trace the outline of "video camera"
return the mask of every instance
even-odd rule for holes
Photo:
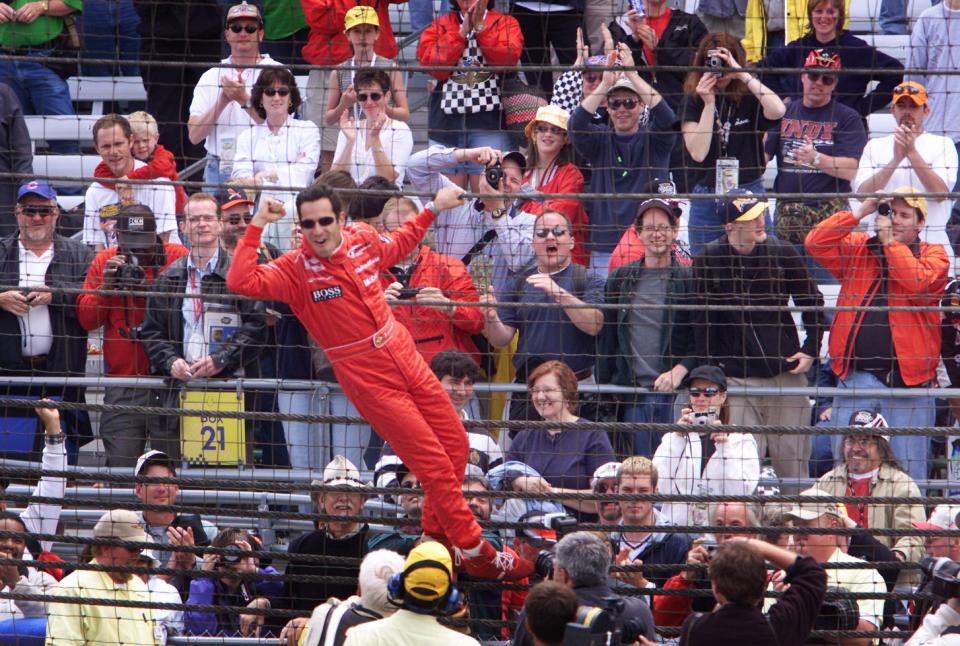
[[[566,534],[577,531],[578,523],[576,518],[570,515],[562,513],[549,513],[542,516],[544,528],[553,532],[555,536],[555,542],[559,542]],[[541,578],[546,579],[551,578],[554,568],[555,554],[553,549],[544,549],[539,552],[534,564],[535,571]]]
[[[619,597],[604,597],[604,607],[578,606],[576,621],[567,623],[564,633],[563,646],[592,646],[630,644],[637,642],[646,632],[646,628],[641,620],[633,618],[617,625],[625,607],[625,600]]]
[[[931,582],[930,592],[937,597],[943,599],[960,598],[960,563],[944,557],[925,557],[920,562],[920,568],[924,574],[926,579]]]

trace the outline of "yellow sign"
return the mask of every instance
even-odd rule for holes
[[[238,396],[235,391],[186,391],[182,396],[181,402],[182,408],[206,411],[204,415],[197,417],[186,416],[181,418],[181,437],[183,457],[190,463],[212,465],[237,465],[245,462],[246,454],[246,437],[244,420],[222,417],[222,412],[239,412],[244,410],[244,402],[242,394]]]

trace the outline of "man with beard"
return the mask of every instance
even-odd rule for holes
[[[617,478],[621,462],[607,462],[596,469],[591,480],[592,490],[598,494],[617,494]],[[600,500],[596,503],[600,524],[618,525],[622,517],[622,513],[619,501],[609,501]]]
[[[891,110],[897,125],[892,135],[870,138],[863,151],[857,173],[852,184],[857,193],[892,191],[895,187],[908,186],[922,192],[943,193],[949,191],[956,181],[958,169],[957,151],[951,139],[925,130],[924,125],[930,115],[930,106],[926,89],[919,82],[909,81],[894,87]],[[945,230],[950,215],[951,201],[945,198],[927,197],[927,217],[921,236],[924,241],[943,244],[952,258],[951,247]]]
[[[13,563],[0,566],[0,582],[2,582],[2,592],[20,595],[47,595],[57,584],[56,579],[46,572],[39,571],[32,567],[20,566]],[[5,599],[0,602],[0,621],[10,619],[29,617],[47,617],[47,603],[42,601],[33,601],[25,599]],[[23,560],[27,542],[24,537],[10,534],[0,538],[0,559]],[[0,531],[24,533],[28,531],[22,518],[15,513],[3,511],[0,515]],[[27,554],[26,559],[32,558]]]
[[[421,522],[423,498],[419,480],[396,455],[385,455],[376,465],[374,470],[376,486],[385,488],[400,487],[405,491],[394,499],[399,506],[398,516],[407,522],[396,527],[395,531],[371,536],[369,550],[388,549],[406,556],[422,537]],[[386,502],[393,502],[393,497],[385,496]]]

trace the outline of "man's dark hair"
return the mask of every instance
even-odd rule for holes
[[[129,122],[124,116],[114,113],[110,113],[99,118],[95,123],[92,130],[93,140],[96,145],[99,131],[111,128],[119,125],[125,137],[129,139],[132,135],[132,130]]]
[[[300,107],[302,100],[294,75],[288,68],[276,66],[264,66],[253,87],[251,94],[250,102],[261,119],[266,119],[266,112],[263,105],[264,90],[273,86],[274,83],[279,83],[287,86],[290,92],[290,104],[288,108],[288,114],[294,114]]]
[[[759,551],[740,541],[728,541],[719,545],[709,565],[709,577],[716,588],[729,602],[742,605],[755,606],[762,600],[767,581],[767,573],[764,560]]]
[[[391,84],[389,76],[383,69],[374,67],[365,67],[356,71],[352,86],[359,91],[360,86],[375,83],[379,85],[384,93],[391,91]]]
[[[318,201],[322,199],[329,199],[334,215],[338,217],[341,212],[341,202],[332,188],[323,184],[314,184],[301,191],[297,196],[296,201],[296,206],[298,218],[300,217],[302,205],[305,203]]]
[[[314,184],[324,184],[334,189],[335,193],[340,200],[342,209],[348,212],[350,203],[353,198],[353,193],[346,192],[344,189],[351,191],[357,188],[357,184],[351,175],[347,171],[338,170],[336,171],[329,171],[319,174],[315,180]]]
[[[379,175],[373,175],[364,180],[357,188],[362,191],[379,191],[375,194],[357,193],[351,201],[347,212],[350,219],[360,221],[379,216],[383,211],[385,205],[392,195],[379,193],[385,191],[397,192],[397,187],[395,183]]]
[[[448,375],[458,380],[467,377],[474,383],[481,377],[479,368],[470,356],[461,350],[449,349],[437,353],[430,362],[430,368],[439,380]]]
[[[555,581],[543,581],[530,590],[524,603],[524,608],[526,615],[526,625],[531,634],[538,640],[546,644],[559,646],[563,643],[566,624],[576,620],[578,602],[573,589]]]
[[[20,515],[16,513],[9,511],[2,511],[0,514],[0,520],[6,519],[14,521],[18,523],[23,528],[22,531],[27,533],[27,529],[24,521]],[[26,541],[26,537],[21,537],[22,540]]]

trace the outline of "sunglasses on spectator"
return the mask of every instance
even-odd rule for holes
[[[898,85],[893,89],[893,94],[897,94],[918,95],[921,93],[921,89],[917,87],[909,85]]]
[[[830,86],[834,84],[837,80],[835,76],[826,74],[808,73],[807,76],[811,82],[819,82],[826,86]]]
[[[559,135],[564,134],[567,132],[562,128],[550,125],[543,124],[539,124],[535,126],[535,131],[540,134],[548,134]]]
[[[285,86],[274,88],[265,88],[263,92],[266,96],[271,97],[278,95],[282,97],[287,97],[290,93],[290,88]]]
[[[638,106],[639,102],[637,99],[615,99],[607,102],[608,107],[613,110],[619,109],[622,107],[630,110],[634,109]]]
[[[229,26],[229,28],[233,33],[238,34],[245,30],[249,34],[253,34],[260,30],[259,26],[250,24],[242,25],[234,23]]]
[[[616,483],[602,483],[597,485],[596,489],[598,493],[604,494],[609,493],[616,493],[617,489]]]
[[[551,229],[543,228],[537,229],[534,234],[539,238],[547,238],[551,233],[555,238],[559,238],[567,233],[566,229],[560,226],[556,226]]]
[[[253,214],[249,212],[241,214],[239,213],[230,214],[227,219],[228,223],[235,226],[240,224],[241,220],[249,225],[253,218]]]
[[[375,102],[380,101],[384,94],[380,92],[376,92],[364,93],[362,92],[357,94],[358,101],[362,103],[367,101],[368,99]]]
[[[721,392],[720,388],[716,387],[712,387],[702,388],[693,387],[689,389],[689,393],[690,397],[704,396],[708,397],[712,397],[717,395]]]
[[[40,217],[44,218],[53,216],[55,213],[55,208],[50,206],[34,205],[20,207],[22,214],[26,217]]]
[[[332,216],[323,216],[315,220],[309,219],[302,219],[299,223],[303,230],[311,230],[316,226],[326,227],[331,225],[335,222],[335,218]]]

